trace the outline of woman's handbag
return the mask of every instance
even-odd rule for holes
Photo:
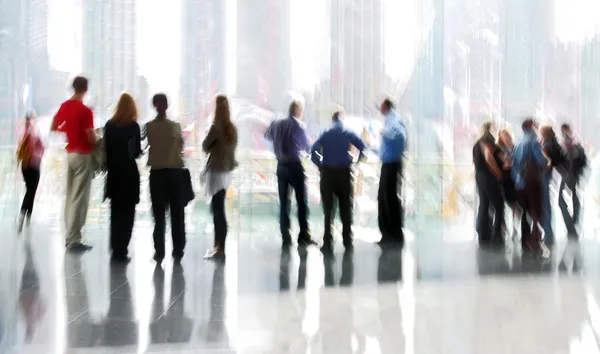
[[[182,190],[182,196],[184,204],[184,206],[187,206],[191,201],[195,199],[195,193],[193,187],[190,170],[186,168],[182,168],[182,185],[181,183]]]

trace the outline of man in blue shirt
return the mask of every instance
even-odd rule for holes
[[[398,113],[394,110],[394,106],[391,100],[385,99],[380,106],[380,110],[385,119],[384,128],[381,133],[381,142],[379,152],[379,156],[382,163],[378,195],[378,221],[380,230],[382,237],[380,244],[389,244],[402,246],[404,242],[403,227],[404,217],[402,203],[399,197],[401,186],[403,163],[402,159],[404,154],[406,139],[406,131]]]
[[[526,119],[522,124],[523,136],[522,140],[515,146],[512,165],[511,174],[515,182],[515,187],[519,204],[523,210],[521,222],[522,242],[523,251],[532,252],[536,252],[541,251],[543,256],[549,255],[547,249],[541,241],[540,223],[541,217],[542,197],[541,192],[543,173],[549,166],[549,161],[543,152],[534,130],[535,124],[534,119]],[[527,214],[531,219],[533,223],[529,224],[527,216]]]
[[[344,246],[348,249],[352,249],[352,229],[353,187],[351,165],[354,161],[354,157],[348,152],[351,145],[355,146],[360,152],[361,158],[366,145],[359,136],[344,127],[340,119],[341,112],[335,112],[332,117],[333,125],[320,136],[313,145],[311,151],[311,159],[319,168],[321,172],[320,189],[324,213],[324,243],[322,248],[323,252],[330,253],[333,249],[333,240],[331,226],[335,198],[338,201],[343,228],[342,234]]]
[[[274,121],[270,124],[265,133],[266,139],[273,142],[274,151],[278,162],[277,169],[278,188],[280,203],[280,229],[282,236],[283,246],[290,246],[292,242],[290,232],[290,206],[289,187],[291,186],[295,193],[297,202],[300,231],[297,242],[301,245],[308,245],[312,243],[308,223],[308,214],[306,181],[305,172],[301,162],[301,156],[302,152],[308,153],[309,145],[305,124],[300,120],[302,116],[302,108],[299,102],[293,101],[289,107],[289,114],[287,118]]]

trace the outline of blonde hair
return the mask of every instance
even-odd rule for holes
[[[552,126],[550,125],[543,125],[540,129],[540,135],[544,137],[555,137],[555,133]]]
[[[126,93],[122,93],[120,97],[114,110],[114,113],[110,120],[112,122],[118,124],[125,124],[137,121],[138,115],[137,111],[137,107],[134,98],[130,94]]]
[[[497,145],[500,147],[505,148],[507,147],[502,137],[504,134],[508,135],[511,139],[512,141],[512,134],[508,128],[503,128],[498,132]]]

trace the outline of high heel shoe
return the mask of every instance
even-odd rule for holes
[[[221,261],[225,261],[226,257],[224,249],[223,249],[219,247],[215,247],[214,249],[208,250],[207,251],[204,257],[204,259],[209,260]]]

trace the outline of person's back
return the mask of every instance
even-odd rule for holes
[[[87,131],[93,128],[93,114],[90,108],[84,105],[82,101],[73,99],[69,99],[61,104],[60,108],[56,114],[56,118],[59,122],[59,130],[65,133],[67,142],[66,148],[67,152],[91,153],[95,146],[90,142]]]
[[[183,143],[181,135],[181,129],[179,124],[170,120],[165,117],[158,117],[146,124],[146,131],[149,147],[148,160],[147,165],[154,169],[180,168],[184,166],[182,155]]]
[[[292,116],[286,118],[277,120],[272,122],[266,132],[266,138],[272,141],[275,155],[279,162],[300,162],[300,151],[308,151],[308,140],[306,136],[305,128],[303,123]]]
[[[334,121],[333,126],[324,132],[317,140],[313,149],[319,148],[322,158],[322,165],[333,167],[348,167],[353,161],[353,156],[350,155],[349,150],[350,146],[355,146],[361,153],[365,148],[366,146],[362,139],[353,132],[344,127],[341,121]],[[314,152],[313,155],[313,160],[314,162]]]

